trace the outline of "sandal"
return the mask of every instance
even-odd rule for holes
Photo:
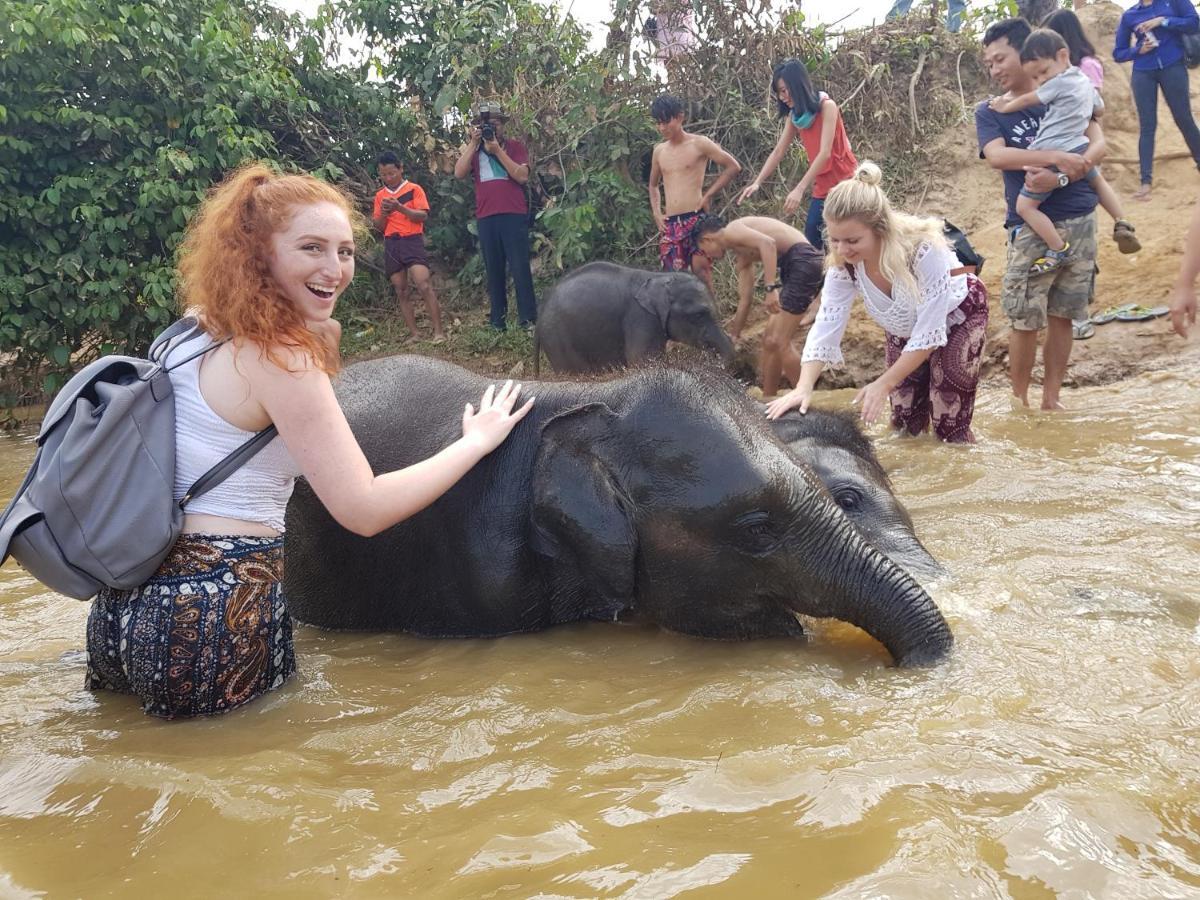
[[[1113,232],[1113,238],[1122,254],[1130,254],[1140,251],[1141,245],[1136,235],[1134,226],[1125,219],[1120,219],[1115,222]]]
[[[1116,306],[1110,307],[1092,316],[1089,321],[1095,325],[1102,325],[1116,320],[1119,314],[1123,313],[1135,308],[1139,305],[1131,302]]]
[[[1133,193],[1132,198],[1137,201],[1148,202],[1151,197],[1151,184],[1142,184],[1137,191]]]
[[[1039,275],[1054,272],[1070,259],[1072,249],[1071,245],[1067,242],[1061,251],[1048,250],[1046,254],[1036,259],[1031,265],[1029,271],[1029,275]]]
[[[1168,306],[1145,307],[1137,305],[1130,309],[1119,312],[1116,316],[1117,320],[1122,321],[1143,321],[1159,317],[1165,315],[1170,311]]]
[[[1086,340],[1094,336],[1095,332],[1095,327],[1088,319],[1072,322],[1072,332],[1074,340]]]

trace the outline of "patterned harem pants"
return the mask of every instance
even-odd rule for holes
[[[210,715],[229,711],[279,686],[295,672],[292,626],[282,593],[283,538],[182,534],[159,570],[145,585],[129,591],[103,590],[93,602],[87,625],[87,687],[138,695],[146,713],[165,718]]]
[[[984,284],[974,275],[968,275],[968,293],[959,308],[966,316],[965,320],[950,327],[945,345],[936,349],[925,363],[909,375],[890,396],[892,427],[915,436],[928,429],[932,418],[934,430],[939,439],[950,443],[975,442],[971,427],[988,317],[988,296]],[[904,350],[907,340],[888,333],[886,340],[886,363],[890,367]]]

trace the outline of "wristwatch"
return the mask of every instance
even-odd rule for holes
[[[763,289],[764,293],[770,293],[771,291],[778,290],[782,287],[782,283],[779,281],[768,284],[764,284]]]
[[[1066,187],[1070,182],[1068,175],[1061,172],[1057,174],[1058,183],[1060,188]]]

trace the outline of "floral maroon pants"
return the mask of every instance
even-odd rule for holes
[[[938,439],[952,443],[975,442],[971,427],[988,316],[988,296],[984,284],[974,275],[968,275],[968,293],[959,309],[966,315],[965,320],[950,327],[945,345],[936,349],[925,363],[912,373],[890,394],[892,427],[915,436],[928,430],[931,420]],[[886,363],[890,367],[904,350],[907,340],[888,333],[886,340]]]

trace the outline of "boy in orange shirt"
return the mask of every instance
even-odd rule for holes
[[[423,241],[424,223],[428,215],[429,205],[424,189],[404,178],[404,166],[395,152],[386,150],[377,157],[378,175],[385,186],[375,195],[372,218],[374,226],[385,238],[385,273],[393,286],[402,313],[410,333],[409,341],[416,340],[417,328],[413,303],[408,294],[408,276],[410,271],[418,292],[426,304],[433,328],[433,343],[440,343],[445,340],[439,304],[431,281],[428,256]]]

